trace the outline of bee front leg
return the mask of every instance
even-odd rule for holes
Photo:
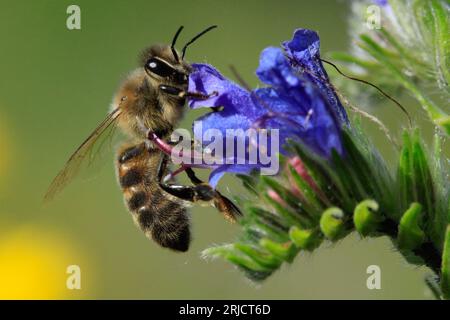
[[[213,91],[213,92],[209,94],[205,94],[198,92],[183,92],[183,96],[189,98],[193,98],[197,100],[206,100],[212,97],[218,96],[218,92],[217,91]],[[223,107],[221,106],[217,107],[210,107],[210,108],[213,112],[217,112],[223,110]]]
[[[212,97],[218,96],[218,92],[217,91],[213,91],[213,92],[209,94],[205,94],[198,92],[184,92],[184,97],[197,99],[198,100],[206,100]]]
[[[174,96],[181,98],[194,98],[198,100],[206,100],[210,98],[218,95],[218,91],[214,91],[210,94],[205,94],[198,92],[191,92],[185,91],[179,88],[164,84],[159,86],[159,89],[163,92],[169,95]]]
[[[209,94],[205,94],[197,92],[187,92],[185,93],[185,97],[197,99],[195,100],[206,100],[212,97],[218,96],[218,92],[217,91],[213,91],[213,92]],[[210,109],[214,112],[222,111],[223,110],[223,106],[218,106],[216,107],[210,107]]]

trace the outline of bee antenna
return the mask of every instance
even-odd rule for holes
[[[185,26],[180,26],[175,35],[172,41],[171,48],[171,50],[176,61],[179,62],[179,57],[175,49],[175,45],[178,37],[184,27]]]
[[[199,38],[205,34],[206,33],[215,28],[217,28],[217,25],[212,25],[214,26],[211,26],[206,29],[198,34],[187,43],[185,45],[182,50],[182,59],[184,59],[185,53],[188,46],[194,42]]]

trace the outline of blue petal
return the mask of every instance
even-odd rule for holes
[[[225,173],[233,173],[248,174],[253,170],[255,170],[255,167],[250,165],[223,165],[211,171],[209,178],[209,184],[213,187],[215,188],[220,179],[222,178]]]
[[[310,84],[306,84],[295,89],[297,91],[302,91],[299,95],[303,99],[297,100],[292,92],[284,93],[272,88],[263,88],[256,91],[257,96],[276,114],[264,124],[264,127],[272,129],[279,129],[281,146],[288,138],[302,142],[322,157],[329,158],[331,154],[331,149],[335,149],[342,155],[342,148],[340,136],[340,124],[334,116],[332,108],[328,103],[327,99],[315,88]]]
[[[213,129],[217,129],[221,131],[224,137],[227,129],[241,129],[245,130],[251,127],[252,123],[254,122],[253,119],[249,119],[245,114],[238,113],[225,109],[223,111],[217,112],[212,112],[202,116],[195,121],[193,125],[194,138],[198,140],[205,135],[203,134],[208,130]]]
[[[297,61],[307,66],[318,67],[313,64],[317,61],[313,60],[320,58],[320,40],[318,34],[314,31],[306,29],[297,29],[294,33],[293,39],[290,41],[286,41],[282,44],[289,56],[293,57]]]
[[[260,63],[256,73],[260,80],[266,84],[278,87],[289,87],[298,85],[299,80],[291,66],[280,48],[269,47],[263,50],[260,57]]]
[[[373,0],[374,3],[381,6],[387,6],[388,4],[388,0]]]
[[[331,106],[333,106],[333,111],[340,121],[344,124],[349,124],[346,112],[331,86],[329,79],[320,59],[320,40],[318,34],[314,31],[306,29],[298,29],[294,33],[293,40],[283,42],[283,46],[294,67],[305,76],[309,78],[309,80],[317,85],[327,98]]]
[[[203,64],[193,64],[192,66],[194,70],[189,76],[189,81],[188,92],[195,92],[207,95],[217,92],[217,95],[211,97],[205,100],[197,99],[193,98],[188,101],[191,108],[206,107],[214,107],[235,108],[241,105],[248,105],[250,98],[249,93],[239,86],[222,76],[216,69],[209,65]]]

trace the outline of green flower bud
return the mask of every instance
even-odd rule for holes
[[[361,202],[355,207],[354,214],[353,218],[355,227],[362,236],[366,236],[375,231],[383,218],[375,212],[377,212],[379,208],[378,203],[373,200],[366,200]]]
[[[320,228],[322,232],[327,238],[331,240],[335,240],[339,238],[343,234],[344,228],[344,224],[343,220],[344,216],[342,210],[336,207],[332,207],[324,211],[321,217],[320,222]]]

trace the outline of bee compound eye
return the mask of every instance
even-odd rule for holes
[[[155,58],[150,58],[147,62],[145,67],[148,71],[161,77],[168,77],[174,73],[175,73],[175,71],[171,66],[164,62],[160,60]]]

